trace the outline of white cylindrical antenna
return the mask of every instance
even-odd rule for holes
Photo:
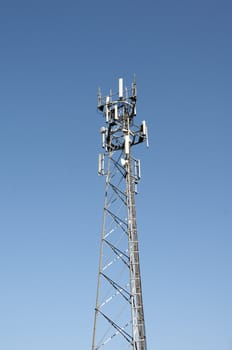
[[[124,144],[125,150],[125,154],[128,155],[129,155],[130,151],[130,139],[129,135],[125,135],[125,139],[124,137],[125,141],[125,146]]]
[[[123,78],[119,78],[119,99],[122,99],[123,97]]]
[[[118,120],[118,108],[117,103],[114,107],[114,119],[117,120]]]
[[[98,174],[100,175],[104,175],[104,154],[99,154],[98,161]]]

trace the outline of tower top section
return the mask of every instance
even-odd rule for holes
[[[110,90],[109,95],[105,96],[102,96],[100,88],[98,90],[98,110],[104,114],[106,119],[106,123],[110,123],[114,120],[118,120],[123,115],[117,112],[124,107],[123,110],[126,110],[131,120],[136,114],[136,105],[137,93],[136,82],[135,77],[130,89],[124,86],[123,78],[119,78],[118,83],[118,92],[114,93]]]
[[[135,77],[130,88],[124,87],[123,77],[118,79],[118,92],[112,93],[111,89],[107,96],[102,96],[100,87],[98,91],[98,110],[104,115],[106,126],[101,128],[102,142],[102,146],[107,151],[113,151],[120,150],[124,148],[128,149],[130,143],[130,147],[142,142],[146,141],[148,147],[148,134],[146,122],[142,120],[142,124],[138,126],[134,124],[134,118],[136,115],[137,87]]]

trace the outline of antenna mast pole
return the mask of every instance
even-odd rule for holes
[[[121,350],[129,348],[135,350],[147,350],[140,269],[136,214],[135,196],[137,192],[137,186],[140,179],[140,161],[134,158],[131,151],[132,147],[146,141],[148,146],[148,136],[146,123],[144,120],[140,126],[135,125],[137,92],[135,79],[130,90],[123,88],[123,79],[120,77],[118,93],[113,96],[111,91],[109,95],[103,98],[99,88],[98,95],[98,110],[105,116],[106,126],[101,128],[102,146],[105,152],[99,155],[98,174],[106,176],[106,185],[104,211],[101,240],[97,291],[93,333],[92,350],[105,349]],[[108,160],[105,166],[105,159]]]

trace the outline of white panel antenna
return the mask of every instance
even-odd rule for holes
[[[106,144],[105,145],[106,134],[106,130],[108,130],[104,127],[103,126],[100,130],[100,131],[102,138],[102,148],[105,148]]]
[[[125,154],[128,156],[130,152],[130,139],[129,135],[125,135],[125,139],[124,137],[125,141],[125,146],[124,144],[125,150]]]
[[[141,130],[142,128],[141,132],[142,136],[146,139],[146,144],[148,148],[149,146],[148,133],[148,129],[146,123],[146,121],[144,120],[142,121]]]
[[[98,174],[100,175],[104,175],[104,154],[99,154],[98,163]]]
[[[119,99],[122,99],[123,97],[123,78],[120,78],[119,81]]]
[[[106,96],[106,113],[105,111],[106,118],[106,122],[109,122],[110,112],[109,106],[110,98],[109,96]]]
[[[135,160],[135,168],[134,173],[135,171],[135,177],[137,181],[141,179],[141,173],[140,160]]]

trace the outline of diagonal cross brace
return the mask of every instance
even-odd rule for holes
[[[131,304],[131,294],[124,288],[119,285],[114,281],[106,275],[105,274],[101,272],[101,275],[116,289],[122,296],[127,302]],[[128,296],[124,295],[127,294]]]
[[[119,326],[114,322],[107,316],[99,310],[97,310],[115,329],[133,346],[133,339],[130,334],[127,333],[124,329]]]
[[[104,241],[106,244],[110,246],[110,247],[113,251],[123,262],[129,269],[130,267],[130,266],[128,262],[129,260],[129,256],[122,251],[116,247],[111,243],[105,239],[104,240]],[[122,257],[123,255],[127,260],[127,261]]]

